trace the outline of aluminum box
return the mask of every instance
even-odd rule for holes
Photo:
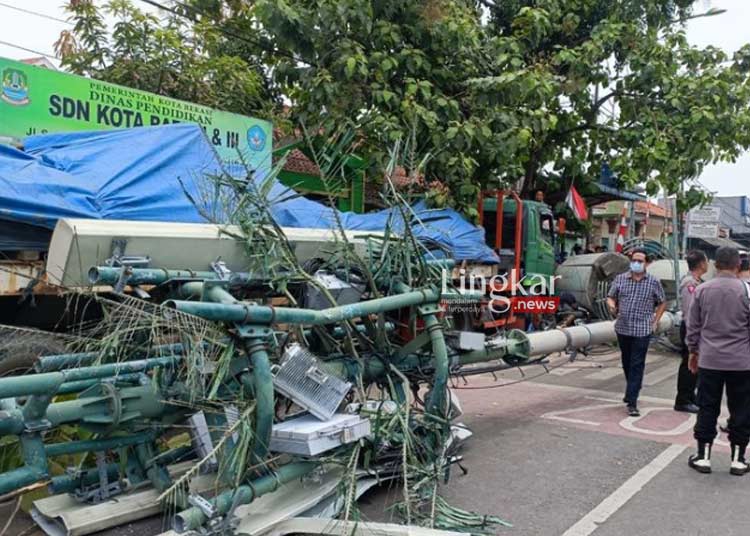
[[[322,421],[311,415],[307,414],[273,425],[270,446],[270,451],[275,452],[311,456],[319,454],[345,444],[351,443],[369,435],[371,431],[370,420],[354,414],[336,413],[329,421]]]

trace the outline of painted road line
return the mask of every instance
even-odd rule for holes
[[[688,447],[681,445],[670,445],[655,458],[625,482],[609,496],[570,528],[564,532],[562,536],[587,536],[593,533],[600,525],[604,523],[625,504]]]
[[[611,379],[618,376],[622,376],[623,372],[621,368],[614,366],[606,367],[585,376],[583,378],[587,380],[606,380]]]
[[[557,376],[564,376],[573,372],[580,370],[580,369],[576,367],[572,367],[562,366],[564,367],[557,368],[549,371],[549,375],[550,374]]]
[[[677,374],[679,365],[680,364],[672,362],[665,366],[656,369],[646,374],[643,379],[643,386],[653,386],[672,377]]]
[[[536,382],[531,382],[533,386],[542,389],[562,391],[566,391],[583,395],[590,395],[594,397],[599,396],[612,396],[612,400],[619,400],[623,397],[622,392],[616,392],[605,390],[580,387],[556,384]],[[674,406],[674,398],[670,399],[650,396],[646,395],[639,395],[639,402],[649,402],[657,404],[664,404]]]

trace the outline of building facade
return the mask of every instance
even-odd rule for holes
[[[635,201],[633,222],[628,222],[630,233],[626,238],[640,237],[660,242],[664,244],[672,232],[671,210],[648,201]],[[614,252],[620,227],[623,211],[626,201],[610,201],[592,207],[591,212],[592,225],[589,240],[589,247],[593,249],[600,247]],[[626,208],[626,218],[630,216],[630,210]]]

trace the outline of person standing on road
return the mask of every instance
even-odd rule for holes
[[[703,282],[702,276],[708,271],[708,260],[706,254],[699,250],[692,250],[687,253],[686,257],[689,273],[683,277],[680,283],[680,300],[682,315],[682,321],[680,325],[681,351],[682,360],[678,371],[677,392],[674,408],[677,411],[693,413],[698,413],[695,395],[697,376],[690,371],[688,367],[689,354],[686,342],[686,325],[689,308],[698,285]]]
[[[630,271],[616,276],[609,290],[607,301],[610,312],[616,317],[615,328],[620,349],[622,365],[627,385],[624,399],[630,416],[640,416],[637,402],[642,383],[646,356],[651,335],[655,330],[666,307],[664,291],[660,281],[645,271],[651,260],[644,249],[634,249],[630,255]]]
[[[689,457],[689,466],[702,473],[711,473],[711,447],[717,434],[716,427],[725,387],[729,412],[728,433],[731,449],[730,473],[743,476],[750,468],[744,457],[750,435],[750,287],[737,277],[740,265],[739,251],[730,247],[720,247],[716,253],[715,262],[717,273],[713,279],[698,286],[689,309],[686,338],[689,352],[689,369],[698,375],[698,388],[697,401],[699,408],[694,429],[694,436],[697,442],[697,453]]]

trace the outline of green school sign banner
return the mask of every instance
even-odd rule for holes
[[[272,125],[268,122],[142,91],[0,58],[0,135],[20,141],[26,136],[44,133],[151,126],[182,122],[196,123],[201,126],[222,160],[230,164],[239,162],[239,153],[254,169],[271,167]]]

